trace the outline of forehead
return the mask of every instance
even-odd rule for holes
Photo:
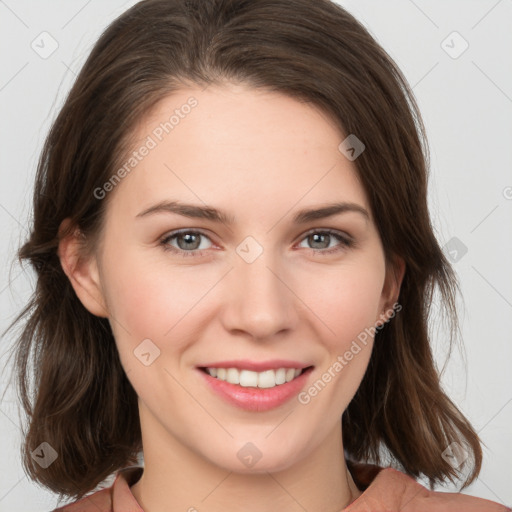
[[[249,211],[261,214],[265,211],[274,214],[287,210],[300,202],[301,206],[328,201],[349,200],[368,207],[363,189],[357,177],[355,166],[337,148],[345,137],[329,116],[313,105],[279,93],[256,89],[241,85],[226,84],[222,86],[210,86],[205,89],[191,88],[176,91],[159,102],[137,127],[131,152],[120,165],[125,167],[124,177],[114,189],[113,208],[130,217],[159,201],[174,199],[217,206],[242,214]]]

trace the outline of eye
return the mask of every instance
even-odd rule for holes
[[[178,254],[184,257],[191,256],[198,256],[203,254],[203,250],[208,248],[203,247],[199,250],[198,250],[201,246],[201,237],[209,239],[205,234],[199,231],[181,230],[166,235],[160,242],[160,243],[164,249]],[[169,243],[176,238],[178,247],[177,248]]]
[[[317,253],[323,255],[335,253],[354,246],[355,242],[353,238],[346,234],[330,229],[324,230],[315,230],[308,232],[303,240],[312,244],[314,246],[310,249]],[[336,239],[339,243],[339,244],[329,248],[330,242],[335,241]],[[326,243],[328,247],[325,247]]]

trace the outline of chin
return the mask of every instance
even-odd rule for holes
[[[216,466],[238,474],[262,474],[279,472],[287,469],[295,463],[295,458],[291,455],[300,452],[299,448],[291,448],[285,452],[278,452],[275,447],[267,445],[259,448],[257,442],[253,443],[249,441],[242,444],[240,448],[228,448],[220,454],[218,453],[211,454],[207,457],[210,462]]]

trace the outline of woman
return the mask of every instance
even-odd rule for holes
[[[497,503],[460,494],[434,493],[413,480],[423,474],[431,483],[463,478],[465,487],[478,476],[482,458],[479,438],[468,421],[442,391],[430,348],[427,321],[433,292],[438,289],[455,327],[455,277],[434,236],[427,206],[427,177],[423,127],[412,94],[395,64],[361,25],[338,5],[324,0],[214,1],[146,0],[135,5],[110,25],[92,50],[47,138],[36,179],[33,229],[19,256],[31,262],[39,275],[35,297],[20,316],[28,318],[16,351],[21,397],[30,419],[23,460],[32,478],[75,503],[58,510],[160,511],[165,510],[254,510],[507,510]],[[35,395],[32,401],[28,360],[35,356]],[[111,475],[116,478],[112,487],[97,489]],[[140,451],[144,457],[144,468],[137,466]]]

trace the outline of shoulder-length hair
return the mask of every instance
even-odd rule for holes
[[[381,463],[386,458],[413,477],[425,476],[430,483],[462,477],[442,454],[454,441],[464,446],[470,456],[460,468],[471,468],[464,487],[478,476],[482,460],[481,441],[469,422],[443,391],[432,353],[428,326],[434,293],[438,291],[451,327],[446,342],[450,348],[459,331],[455,306],[458,282],[434,235],[427,204],[428,152],[424,127],[411,90],[395,63],[361,24],[343,8],[327,0],[144,0],[129,9],[109,25],[92,49],[51,128],[38,163],[33,200],[33,221],[28,239],[18,251],[19,261],[29,260],[37,275],[36,291],[12,325],[27,318],[15,345],[15,370],[21,402],[29,421],[22,450],[24,466],[32,478],[58,494],[80,498],[118,469],[134,463],[142,445],[136,394],[123,371],[108,320],[91,315],[82,305],[62,269],[57,252],[59,239],[77,228],[83,233],[85,247],[92,250],[103,223],[108,196],[103,201],[96,191],[104,185],[126,159],[137,123],[164,97],[188,85],[205,86],[230,81],[285,94],[318,107],[331,117],[344,135],[355,134],[367,148],[353,163],[370,203],[388,265],[399,255],[407,264],[398,300],[403,310],[377,332],[369,365],[359,388],[342,417],[343,444],[348,461]],[[44,469],[30,455],[43,442],[49,443],[59,457]],[[59,234],[59,227],[65,218],[72,219],[68,232]]]

